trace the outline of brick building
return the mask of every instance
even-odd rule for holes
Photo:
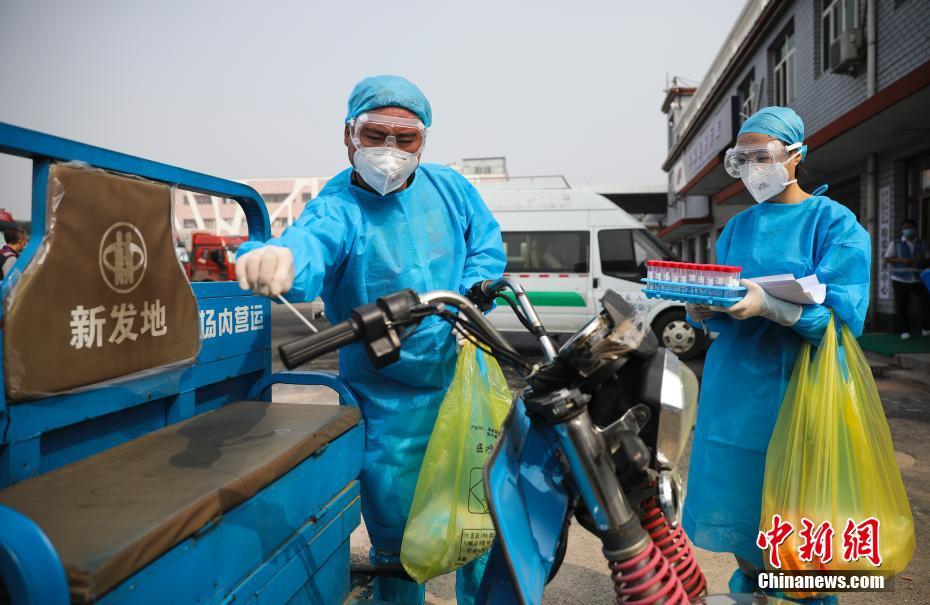
[[[805,122],[809,151],[799,183],[809,192],[823,182],[831,186],[827,195],[851,208],[872,235],[874,251],[883,251],[906,217],[918,220],[921,238],[930,239],[930,0],[748,0],[703,81],[696,87],[670,85],[661,109],[669,118],[669,153],[662,167],[669,174],[668,221],[659,236],[678,250],[685,260],[713,261],[716,239],[728,219],[754,202],[740,181],[726,175],[722,162],[725,150],[732,145],[742,120],[767,104],[793,107]],[[894,311],[887,266],[873,260],[872,327],[885,327]]]
[[[222,235],[245,235],[247,231],[244,214],[240,206],[232,200],[177,189],[174,193],[175,227],[183,241],[193,232],[206,232]],[[245,179],[240,181],[254,188],[262,197],[267,207],[271,223],[272,235],[277,236],[300,215],[307,203],[318,194],[328,181],[328,177],[309,177],[305,178],[273,178]]]

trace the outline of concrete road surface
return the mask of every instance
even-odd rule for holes
[[[848,593],[841,596],[841,602],[852,605],[880,603],[930,603],[930,533],[930,394],[930,390],[923,386],[879,377],[877,382],[895,444],[896,454],[911,504],[917,531],[917,549],[908,570],[896,578],[894,593]],[[567,552],[563,568],[547,589],[545,603],[571,605],[614,602],[614,595],[606,563],[601,554],[599,541],[577,524],[572,524]],[[698,560],[707,578],[711,593],[727,592],[727,581],[735,566],[732,557],[697,549]],[[272,334],[274,346],[309,333],[308,329],[279,304],[273,310]],[[324,388],[276,387],[274,400],[313,403],[338,403],[332,393]],[[450,574],[427,583],[427,602],[438,605],[455,603],[454,576]],[[352,535],[352,560],[366,561],[370,544],[363,524]],[[336,371],[339,363],[333,353],[310,364],[306,368]],[[704,361],[690,364],[700,376]],[[682,474],[686,476],[689,451],[685,453]],[[512,389],[520,386],[520,380],[510,376]],[[274,354],[275,370],[282,367]],[[327,324],[323,321],[314,321],[319,327]]]

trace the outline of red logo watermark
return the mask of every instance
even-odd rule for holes
[[[882,562],[879,539],[880,521],[874,517],[870,517],[857,524],[853,519],[847,519],[842,535],[842,560],[848,562],[853,562],[865,557],[873,566],[879,567]],[[801,518],[801,526],[797,531],[803,543],[797,549],[799,560],[805,562],[818,562],[824,566],[834,559],[833,540],[835,532],[829,520],[818,525],[806,518]],[[772,568],[781,569],[782,564],[780,548],[796,529],[790,521],[784,520],[776,513],[772,518],[771,528],[766,531],[760,531],[757,538],[757,546],[763,550],[768,550],[769,563]]]

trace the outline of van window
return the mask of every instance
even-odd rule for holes
[[[551,272],[570,273],[587,273],[589,269],[589,233],[585,231],[562,231],[558,232],[506,232],[502,235],[507,261],[506,271],[513,273]]]
[[[633,230],[634,249],[638,265],[648,260],[671,260],[675,259],[675,255],[659,240],[650,232],[644,229]]]
[[[642,275],[644,263],[649,260],[671,259],[675,256],[658,240],[648,231],[644,229],[612,229],[598,232],[598,242],[601,260],[601,270],[603,274],[623,279],[638,280]]]
[[[623,279],[637,279],[636,262],[633,249],[632,230],[628,229],[617,229],[615,230],[603,230],[598,233],[598,242],[600,255],[601,269],[603,274]]]

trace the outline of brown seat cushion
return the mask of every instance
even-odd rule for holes
[[[359,423],[359,409],[346,406],[270,403],[241,401],[149,434],[96,455],[0,491],[0,502],[27,515],[45,531],[59,554],[66,569],[73,598],[84,602],[101,595],[189,536],[212,519],[254,495],[329,442]]]

